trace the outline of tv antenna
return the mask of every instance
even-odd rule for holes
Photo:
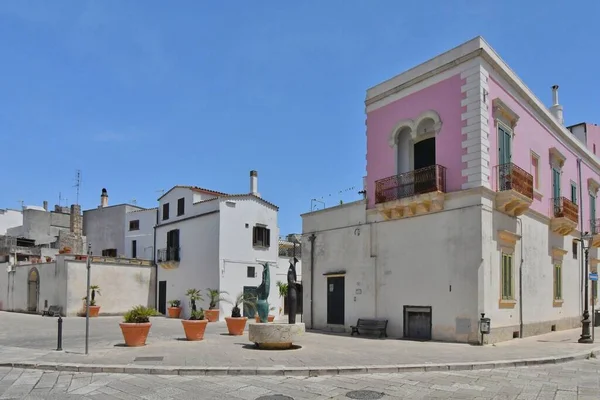
[[[16,202],[20,203],[21,207],[21,210],[25,209],[24,208],[24,202],[23,200],[19,200]]]
[[[78,203],[80,191],[82,181],[82,177],[81,170],[77,169],[76,172],[76,176],[75,178],[76,182],[74,186],[75,188],[76,186],[76,203],[78,206],[79,202]]]

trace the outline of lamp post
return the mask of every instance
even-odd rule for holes
[[[589,250],[591,242],[591,237],[586,231],[586,234],[582,236],[581,240],[584,251],[584,261],[585,265],[584,270],[584,278],[585,282],[584,291],[584,307],[582,323],[582,332],[580,337],[578,341],[580,343],[594,343],[591,334],[591,323],[589,310],[588,306],[589,300]],[[588,241],[587,247],[585,242],[586,238]]]

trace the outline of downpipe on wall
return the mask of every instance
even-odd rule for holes
[[[523,235],[523,231],[522,220],[517,217],[517,222],[520,228],[520,254],[519,277],[519,338],[523,339],[523,331],[524,327],[523,318],[523,268],[524,258],[523,247],[524,249],[523,240],[524,240]]]
[[[310,272],[311,270],[310,277],[310,329],[313,329],[314,313],[314,305],[313,301],[314,287],[314,278],[315,274],[314,261],[314,243],[317,236],[313,233],[308,237],[311,243],[310,260]]]

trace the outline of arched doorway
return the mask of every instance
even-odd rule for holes
[[[39,296],[39,274],[38,269],[34,267],[29,271],[28,278],[28,312],[38,312]]]

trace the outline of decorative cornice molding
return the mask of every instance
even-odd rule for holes
[[[600,188],[600,183],[594,179],[592,178],[588,178],[587,182],[588,184],[589,191],[594,193],[595,194],[597,193]]]
[[[502,120],[509,123],[509,125],[513,130],[517,124],[519,119],[519,115],[515,112],[499,98],[495,98],[492,102],[493,116],[495,121]]]
[[[555,147],[553,147],[549,149],[549,154],[551,162],[554,161],[562,168],[566,160],[566,156],[565,156]]]
[[[498,230],[498,239],[501,243],[502,244],[507,246],[514,247],[515,246],[517,241],[521,238],[521,236],[509,231],[505,230]]]
[[[560,261],[562,261],[564,256],[565,255],[569,252],[568,251],[561,248],[555,247],[553,245],[552,250],[552,255],[553,259]]]

